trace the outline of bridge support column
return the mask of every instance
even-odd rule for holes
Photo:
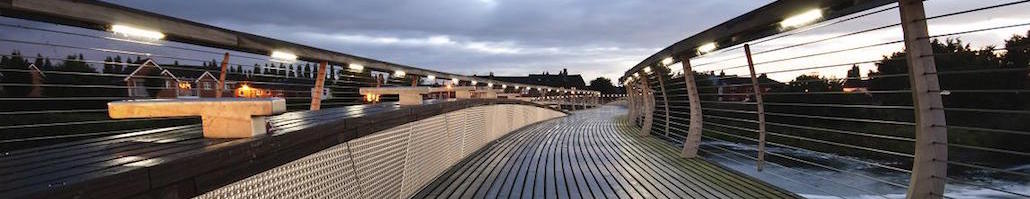
[[[907,63],[915,111],[916,131],[915,154],[907,197],[912,198],[942,198],[946,182],[945,178],[947,174],[947,131],[939,83],[932,48],[930,44],[926,21],[924,8],[922,0],[900,0],[899,8],[905,44]]]
[[[685,56],[680,59],[683,67],[685,81],[689,104],[690,113],[689,130],[687,134],[681,156],[687,158],[694,158],[698,156],[697,153],[701,139],[701,135],[703,126],[703,117],[702,113],[699,93],[695,79],[695,75],[692,69],[689,58]]]
[[[640,83],[642,91],[641,94],[642,99],[641,100],[642,106],[641,110],[644,115],[642,123],[643,123],[642,128],[640,134],[642,136],[649,136],[652,129],[653,121],[653,112],[654,102],[653,93],[649,86],[647,74],[646,73],[642,75]]]

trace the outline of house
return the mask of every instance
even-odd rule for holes
[[[709,81],[715,86],[718,99],[718,101],[754,101],[754,85],[753,87],[751,77],[744,77],[733,75],[727,75],[721,74],[717,76],[713,74],[709,76]],[[781,87],[783,83],[770,79],[764,73],[758,77],[759,86],[765,93],[777,87]]]
[[[584,80],[581,75],[569,75],[567,69],[564,69],[557,74],[550,74],[546,72],[539,74],[530,74],[527,76],[495,76],[491,74],[487,76],[474,76],[478,77],[501,81],[514,83],[545,86],[572,89],[584,90],[588,89]]]
[[[127,89],[127,96],[133,98],[178,98],[181,90],[189,90],[190,87],[189,82],[183,82],[177,77],[169,71],[156,64],[152,59],[148,59],[122,80],[126,83]]]
[[[209,71],[205,71],[193,82],[195,86],[196,85],[194,89],[196,90],[197,96],[205,98],[212,98],[216,97],[217,89],[218,84],[219,86],[219,80],[213,75]]]
[[[848,79],[843,82],[843,91],[847,93],[864,93],[868,92],[868,89],[870,84],[869,80],[855,79]]]

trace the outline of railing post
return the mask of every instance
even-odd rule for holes
[[[915,112],[915,138],[915,154],[907,197],[912,198],[942,198],[946,182],[945,178],[947,174],[947,133],[945,115],[943,109],[942,98],[939,92],[941,90],[936,72],[936,67],[932,49],[929,39],[924,8],[922,0],[899,0],[900,12],[905,44],[907,63]]]
[[[625,84],[624,87],[626,90],[626,94],[625,99],[626,97],[628,108],[629,106],[629,111],[628,115],[631,120],[631,124],[636,125],[637,113],[637,108],[635,102],[635,91],[634,87],[635,83],[631,80]]]
[[[327,61],[322,61],[319,66],[314,87],[312,91],[312,98],[310,110],[315,111],[320,110],[320,104],[324,87],[326,72],[326,70],[328,63]]]
[[[230,54],[226,52],[221,63],[221,70],[218,85],[216,89],[216,98],[221,98],[223,94],[223,90],[225,86],[226,72],[227,72],[228,62]]]
[[[701,139],[701,135],[703,127],[703,116],[701,106],[699,93],[695,79],[695,75],[692,69],[690,62],[689,57],[684,56],[681,60],[683,67],[686,89],[688,93],[688,96],[690,112],[689,131],[684,142],[684,147],[681,156],[687,158],[693,158],[697,157],[697,153]]]
[[[670,112],[669,103],[665,87],[663,78],[664,74],[658,75],[660,74],[655,73],[657,79],[658,79],[660,85],[660,91],[662,92],[662,96],[664,100],[665,116],[665,136],[669,136],[670,132],[669,121],[670,123]]]
[[[749,45],[745,43],[744,47],[749,68],[751,80],[756,101],[757,111],[759,124],[758,141],[758,151],[756,164],[756,168],[758,171],[762,171],[764,166],[766,127],[763,95],[764,90],[762,90],[756,74]]]
[[[654,103],[653,96],[651,90],[649,86],[647,74],[646,73],[642,75],[640,83],[642,91],[642,110],[644,115],[642,129],[640,133],[641,136],[646,136],[650,135],[653,123],[653,107]]]

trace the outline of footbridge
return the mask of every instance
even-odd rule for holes
[[[602,92],[550,85],[534,85],[426,69],[309,46],[98,1],[36,0],[0,0],[0,45],[13,53],[2,55],[0,66],[0,198],[980,198],[1030,198],[1030,150],[1027,146],[1030,84],[1025,35],[972,46],[954,37],[984,38],[1030,27],[1030,18],[996,20],[996,13],[1023,13],[1030,1],[963,1],[953,2],[909,0],[778,0],[676,42],[628,68],[618,82],[623,90]],[[671,25],[688,25],[704,19],[669,19]]]

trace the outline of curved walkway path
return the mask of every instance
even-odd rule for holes
[[[519,130],[480,150],[439,177],[417,194],[413,198],[796,198],[797,196],[748,177],[732,172],[701,159],[686,159],[678,157],[679,148],[669,142],[650,137],[637,136],[639,129],[630,125],[626,119],[626,109],[618,106],[604,106],[599,108],[579,111],[567,117],[542,122]]]

